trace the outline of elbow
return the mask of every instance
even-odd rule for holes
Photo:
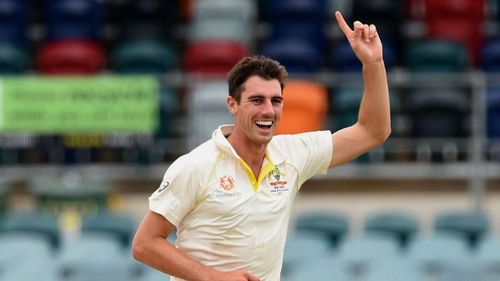
[[[375,134],[372,135],[374,136],[373,138],[376,145],[380,145],[386,142],[386,140],[390,137],[392,130],[390,125],[388,126],[382,130],[381,130]]]
[[[132,243],[131,252],[133,258],[139,261],[143,261],[145,255],[148,251],[147,252],[147,247],[144,242],[140,242],[142,241],[136,237],[133,241]]]

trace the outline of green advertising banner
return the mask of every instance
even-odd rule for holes
[[[159,98],[159,86],[156,78],[145,76],[107,76],[85,77],[48,77],[27,76],[23,77],[9,77],[0,79],[0,131],[9,132],[26,132],[55,134],[62,133],[106,133],[115,132],[150,133],[154,131],[158,124]]]

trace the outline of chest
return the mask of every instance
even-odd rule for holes
[[[232,165],[222,165],[216,166],[208,182],[204,199],[200,204],[211,216],[220,218],[236,216],[241,217],[246,217],[255,221],[284,212],[289,208],[297,190],[297,174],[291,169],[287,169],[286,164],[278,165],[266,174],[261,175],[259,180],[253,177],[238,164]]]

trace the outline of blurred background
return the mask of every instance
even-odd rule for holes
[[[130,241],[147,208],[147,197],[157,188],[169,163],[210,137],[217,125],[232,122],[225,105],[226,92],[225,73],[243,56],[259,53],[276,59],[286,66],[291,76],[285,90],[285,108],[278,134],[326,129],[335,131],[355,122],[362,91],[361,66],[338,27],[332,12],[339,9],[350,24],[355,20],[376,24],[384,46],[384,58],[389,77],[393,135],[384,145],[343,166],[306,182],[295,202],[285,254],[282,281],[336,280],[399,281],[413,280],[484,281],[500,280],[500,51],[500,1],[494,0],[59,0],[0,0],[0,280],[144,280],[169,280],[167,276],[131,260]]]

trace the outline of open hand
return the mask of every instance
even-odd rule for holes
[[[339,11],[335,11],[335,16],[340,28],[345,35],[358,59],[364,64],[376,63],[383,60],[382,44],[376,29],[375,25],[371,24],[370,25],[355,21],[353,25],[354,31],[350,28]]]

